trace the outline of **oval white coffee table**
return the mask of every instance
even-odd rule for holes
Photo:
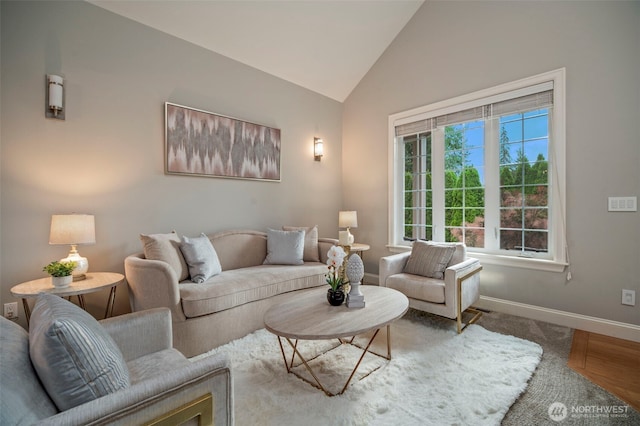
[[[366,308],[347,308],[345,304],[337,307],[328,304],[326,297],[328,286],[294,293],[288,299],[269,308],[264,317],[265,328],[277,336],[287,371],[321,390],[329,396],[340,395],[345,391],[364,357],[368,353],[390,360],[391,356],[390,327],[391,323],[405,314],[408,309],[408,298],[394,289],[369,285],[359,287],[364,296]],[[375,332],[364,348],[358,345],[363,351],[341,392],[331,393],[322,385],[316,375],[298,349],[298,340],[325,340],[338,339],[341,344],[353,344],[353,337],[371,331]],[[387,355],[383,356],[374,352],[369,349],[381,328],[387,326]],[[293,370],[293,363],[297,355],[315,381],[311,382]],[[286,340],[293,350],[290,361],[286,357],[282,339]],[[350,336],[351,340],[342,340]]]

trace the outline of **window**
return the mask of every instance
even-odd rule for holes
[[[389,116],[390,140],[390,206],[389,247],[398,249],[409,246],[416,239],[465,242],[469,251],[484,261],[561,271],[566,263],[564,228],[564,73],[563,69]]]

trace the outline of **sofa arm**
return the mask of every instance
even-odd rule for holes
[[[157,308],[155,309],[138,312],[101,320],[100,323],[114,340],[118,346],[127,362],[145,355],[172,348],[173,344],[171,316],[169,309],[165,308]]]
[[[404,268],[411,253],[411,250],[406,252],[400,253],[380,258],[379,265],[379,286],[386,287],[386,281],[389,276],[399,273],[403,272]]]
[[[142,254],[128,256],[124,261],[126,279],[129,285],[129,292],[131,308],[134,312],[162,307],[170,308],[174,320],[183,322],[186,318],[181,308],[178,277],[170,265],[162,261],[145,259]]]
[[[318,238],[318,248],[319,252],[320,262],[326,263],[328,258],[327,253],[332,246],[338,245],[339,241],[337,239],[329,238]]]
[[[127,388],[70,409],[37,423],[43,425],[77,425],[98,424],[121,425],[146,424],[207,394],[212,394],[214,401],[214,421],[216,425],[232,425],[234,421],[233,414],[233,387],[230,361],[224,353],[202,358],[175,370],[168,369],[165,374],[137,383]]]

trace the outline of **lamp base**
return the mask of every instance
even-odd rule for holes
[[[76,262],[76,266],[72,273],[73,277],[73,281],[80,281],[86,279],[86,275],[85,275],[88,271],[89,264],[87,258],[80,256],[74,246],[71,251],[67,257],[60,260],[60,262]]]

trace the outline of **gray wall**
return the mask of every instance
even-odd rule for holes
[[[633,324],[640,324],[640,301],[635,307],[621,306],[621,289],[634,289],[640,297],[640,213],[607,213],[607,196],[640,195],[640,2],[426,2],[344,103],[343,130],[343,193],[345,208],[359,210],[358,240],[370,243],[373,249],[365,257],[367,272],[377,272],[377,259],[386,254],[388,209],[387,190],[387,119],[391,114],[566,66],[567,76],[567,224],[573,280],[565,282],[565,274],[486,265],[482,275],[482,295]]]
[[[1,2],[1,237],[0,303],[15,300],[8,290],[17,283],[46,276],[40,269],[49,261],[65,257],[69,247],[47,245],[51,213],[93,213],[96,218],[97,244],[80,247],[80,253],[88,257],[92,271],[123,271],[123,260],[127,255],[141,250],[138,234],[176,231],[181,234],[194,235],[234,228],[262,229],[291,225],[319,225],[320,235],[337,237],[337,213],[341,206],[341,168],[342,104],[84,2]],[[164,175],[164,101],[177,103],[282,129],[281,183]],[[66,77],[66,122],[44,118],[45,74],[60,73]],[[313,160],[312,145],[314,135],[325,140],[325,155],[321,163]],[[89,297],[90,308],[98,313],[106,301],[106,293]],[[118,295],[116,314],[128,310],[127,294],[123,286]]]

